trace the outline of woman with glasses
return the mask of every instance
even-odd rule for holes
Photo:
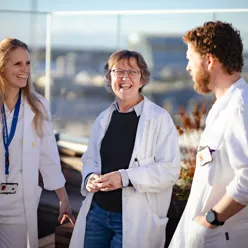
[[[125,50],[115,52],[111,55],[105,67],[105,78],[109,89],[115,94],[116,100],[110,107],[100,114],[94,124],[87,150],[82,157],[83,171],[82,194],[86,197],[81,208],[72,237],[70,247],[75,248],[158,248],[164,247],[165,239],[165,228],[168,220],[166,216],[170,203],[172,188],[179,175],[180,165],[180,160],[177,131],[170,116],[166,111],[149,100],[141,93],[144,86],[149,82],[150,74],[146,63],[142,55],[137,52]]]
[[[40,95],[34,91],[30,76],[31,64],[29,50],[26,44],[19,40],[12,38],[8,38],[0,41],[0,152],[0,248],[38,248],[37,215],[37,210],[42,189],[39,186],[39,170],[43,179],[44,187],[48,190],[55,190],[60,200],[60,213],[59,220],[62,224],[67,217],[74,222],[66,191],[64,187],[65,181],[61,169],[58,151],[49,116],[50,115],[48,102]]]

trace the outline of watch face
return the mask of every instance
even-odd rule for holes
[[[215,219],[215,213],[213,211],[209,211],[206,216],[206,220],[210,223],[212,223]]]

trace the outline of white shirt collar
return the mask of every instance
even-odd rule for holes
[[[206,124],[213,122],[221,109],[226,106],[230,98],[230,97],[235,90],[240,87],[244,84],[246,84],[245,80],[241,76],[241,78],[236,81],[236,82],[231,85],[225,93],[224,95],[217,99],[210,110],[206,119]]]
[[[130,112],[135,111],[136,115],[139,116],[141,115],[143,108],[144,103],[144,99],[136,105],[127,110],[126,113]],[[120,113],[119,108],[116,100],[113,104],[116,110],[118,110]]]

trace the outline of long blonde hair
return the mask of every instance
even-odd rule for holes
[[[36,131],[39,136],[43,136],[43,124],[44,122],[48,117],[43,105],[38,97],[38,93],[36,93],[32,84],[30,73],[27,80],[27,84],[22,90],[23,95],[25,96],[32,110],[35,114],[34,121],[34,126]],[[6,95],[5,79],[4,81],[3,69],[7,62],[9,58],[10,53],[14,50],[18,48],[22,48],[30,52],[28,46],[23,42],[17,39],[13,38],[6,38],[0,42],[0,105],[1,107],[3,103]]]

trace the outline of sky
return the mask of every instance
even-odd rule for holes
[[[92,0],[21,0],[23,1],[15,0],[1,0],[1,9],[29,10],[30,10],[30,7],[36,5],[38,11],[67,11],[90,10],[117,10],[158,9],[200,9],[211,8],[209,9],[218,8],[248,8],[248,0],[217,0],[219,1],[213,0],[204,1],[194,0],[133,0]]]
[[[58,46],[84,48],[104,48],[108,49],[119,48],[124,48],[128,46],[130,41],[136,40],[143,35],[177,35],[181,36],[185,31],[210,20],[217,19],[230,22],[241,31],[245,46],[248,48],[248,13],[236,13],[208,14],[204,13],[200,14],[184,14],[162,15],[127,15],[118,17],[117,15],[103,16],[104,15],[80,16],[71,15],[69,16],[52,16],[52,46]],[[29,11],[31,10],[41,12],[99,10],[140,10],[193,9],[248,8],[248,0],[210,0],[206,1],[192,0],[173,0],[169,1],[163,0],[79,0],[0,0],[0,17],[1,27],[0,40],[10,35],[20,39],[32,46],[45,46],[46,28],[46,14],[44,13],[33,15],[26,13],[21,13],[21,11]],[[13,10],[20,11],[20,13],[7,12],[2,10]]]

